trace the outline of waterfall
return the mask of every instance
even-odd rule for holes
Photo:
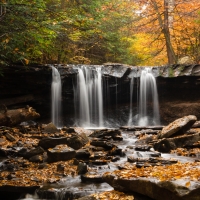
[[[133,103],[132,104],[133,99],[133,95],[134,81],[134,76],[132,76],[130,82],[130,108],[129,115],[128,126],[131,126],[132,125],[133,111],[133,107],[132,109]]]
[[[138,125],[142,126],[149,125],[160,124],[159,107],[157,89],[156,80],[152,73],[152,72],[151,68],[144,68],[141,72],[140,80],[139,103],[139,114]]]
[[[52,66],[52,76],[51,93],[51,98],[52,96],[51,102],[52,112],[51,116],[53,124],[57,127],[60,127],[61,125],[60,118],[61,120],[61,91],[62,89],[61,84],[61,80],[60,75],[58,71],[55,67]]]
[[[93,68],[85,66],[82,66],[78,68],[77,82],[77,86],[75,88],[74,94],[76,94],[76,98],[75,107],[77,107],[78,113],[79,118],[77,122],[78,125],[84,127],[101,127],[104,125],[103,122],[103,101],[102,82],[102,78],[101,67],[97,67]]]

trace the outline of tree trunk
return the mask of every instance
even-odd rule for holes
[[[168,64],[172,64],[176,63],[176,58],[174,50],[172,46],[171,41],[169,26],[169,4],[168,0],[164,0],[164,22],[163,31],[165,39],[167,51],[168,63]]]
[[[31,107],[23,108],[22,108],[11,110],[6,110],[8,109],[4,106],[2,106],[0,113],[0,126],[13,126],[18,124],[24,121],[33,120],[39,117],[41,116]]]
[[[174,50],[172,45],[171,42],[169,27],[169,11],[168,13],[169,4],[168,0],[164,0],[164,19],[163,21],[162,16],[160,12],[156,1],[155,0],[151,0],[152,3],[155,10],[157,14],[158,19],[160,27],[161,28],[164,35],[166,45],[168,61],[168,64],[172,64],[176,63],[176,58]]]

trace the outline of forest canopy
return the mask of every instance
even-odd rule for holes
[[[12,63],[21,63],[25,65],[36,63],[39,64],[56,63],[73,64],[101,64],[107,62],[115,62],[133,65],[160,65],[177,63],[182,58],[187,57],[193,63],[200,63],[200,4],[199,0],[102,0],[1,0],[0,7],[0,65],[8,65]]]

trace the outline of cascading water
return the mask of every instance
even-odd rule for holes
[[[59,128],[60,126],[61,128],[61,121],[60,123],[61,115],[61,89],[62,91],[61,80],[60,75],[58,71],[55,67],[52,66],[52,77],[51,92],[52,100],[51,98],[52,116],[52,121],[55,126]]]
[[[131,77],[130,86],[130,110],[129,115],[128,126],[131,126],[132,124],[133,112],[133,108],[132,110],[133,105],[132,101],[133,99],[133,95],[134,81],[134,76]]]
[[[141,72],[140,80],[139,105],[139,114],[138,125],[142,126],[149,125],[155,125],[153,124],[159,125],[160,123],[159,107],[157,89],[156,80],[152,73],[152,72],[151,68],[144,68]]]
[[[130,77],[130,106],[129,113],[128,126],[135,125],[143,126],[152,125],[160,125],[159,107],[157,89],[156,80],[152,73],[152,72],[151,68],[145,68],[141,70],[140,81],[140,86],[137,91],[133,92],[134,84],[134,77],[135,73],[137,78],[137,72],[133,72]],[[137,104],[138,110],[134,116],[133,107],[133,97],[134,93],[137,97]]]
[[[103,127],[103,101],[102,82],[102,78],[101,67],[97,67],[93,68],[85,66],[82,66],[78,68],[77,83],[77,85],[74,92],[76,97],[75,106],[79,108],[77,110],[79,114],[77,115],[79,119],[78,119],[76,123],[80,126],[85,127]]]

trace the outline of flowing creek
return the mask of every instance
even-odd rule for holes
[[[109,184],[105,183],[86,182],[82,182],[80,176],[70,177],[63,178],[58,184],[51,184],[43,186],[44,191],[50,189],[55,195],[57,200],[63,200],[67,199],[65,195],[68,193],[72,193],[74,197],[81,197],[96,193],[114,190]],[[119,160],[115,162],[111,162],[106,165],[101,165],[89,164],[90,171],[94,171],[95,173],[102,174],[106,172],[110,172],[118,169],[119,166],[123,166],[127,161],[127,156],[132,156],[140,158],[150,158],[154,153],[158,153],[152,149],[149,151],[137,151],[135,150],[137,139],[133,131],[129,131],[121,130],[122,135],[123,139],[122,141],[112,142],[116,145],[122,150],[123,154],[121,155]],[[190,157],[178,156],[175,154],[160,153],[161,157],[168,159],[174,159],[179,161],[183,163],[189,162],[193,162],[197,158]],[[40,198],[39,198],[37,194],[33,195],[27,194],[25,198],[20,200],[35,200],[42,199],[47,200],[45,191],[42,195],[40,192]],[[150,200],[150,198],[146,197],[140,197],[139,200]]]

